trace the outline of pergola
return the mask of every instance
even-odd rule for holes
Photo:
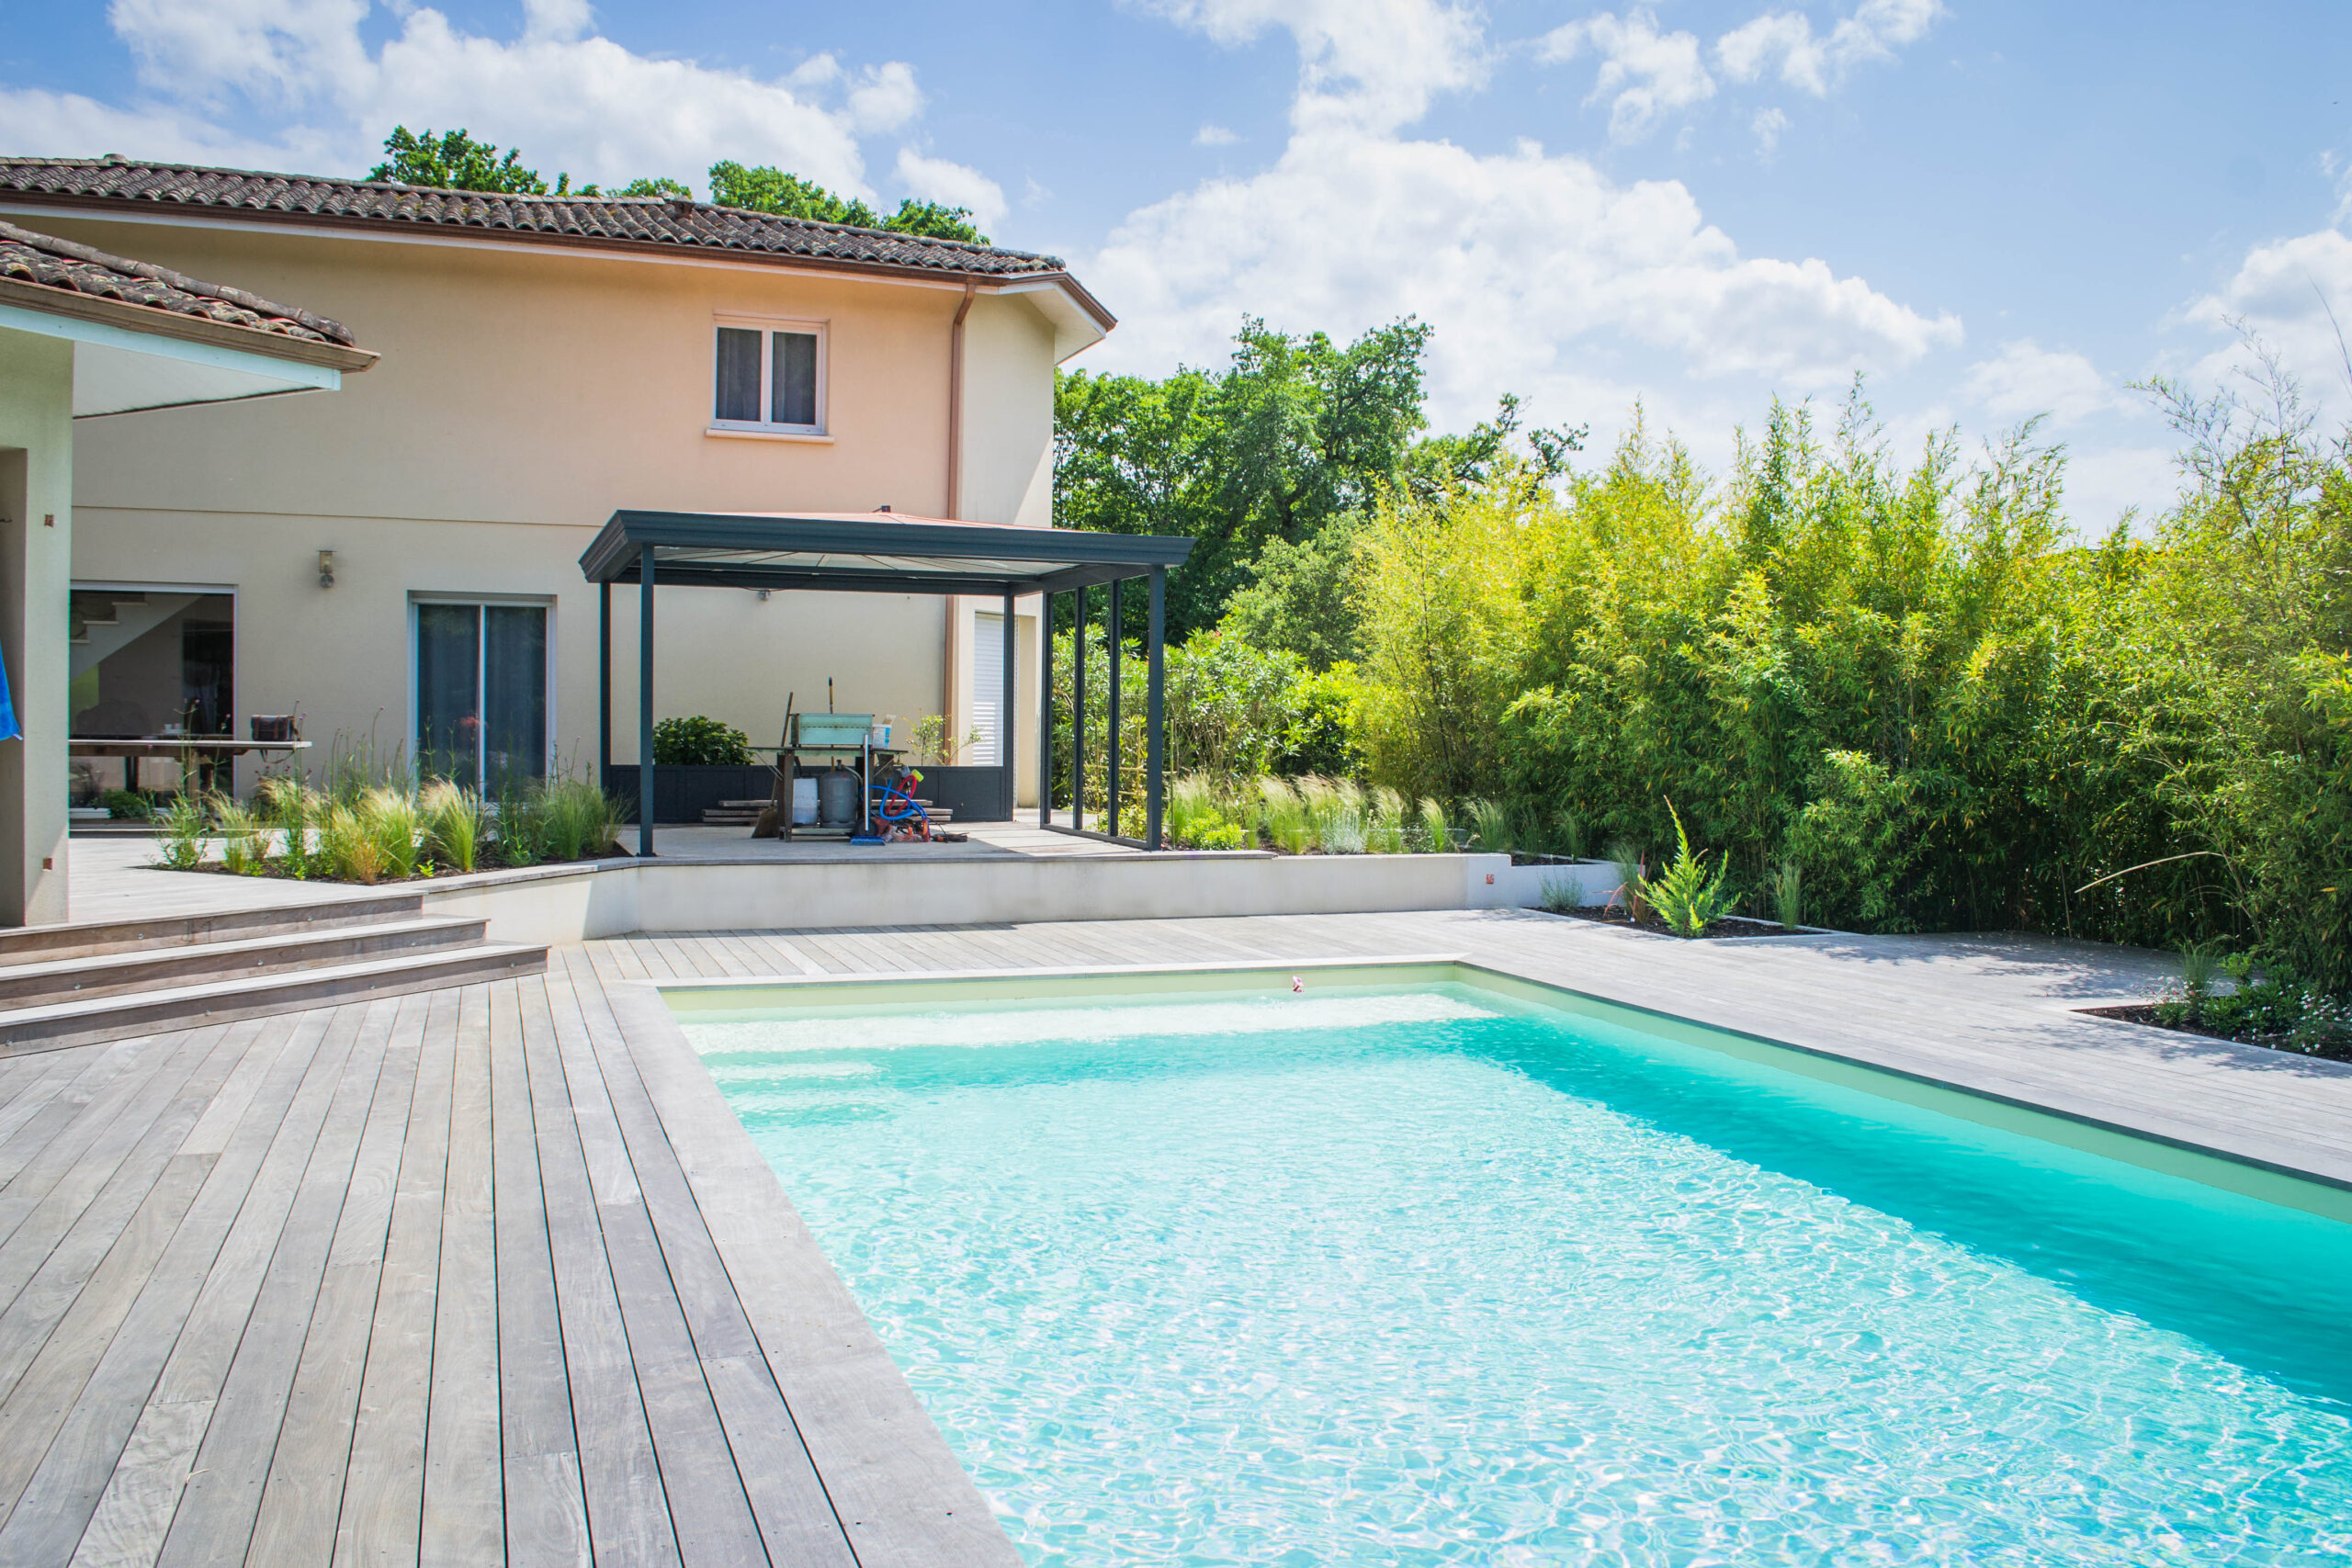
[[[584,576],[599,587],[600,677],[599,777],[610,773],[612,748],[612,588],[637,583],[639,607],[639,854],[653,853],[656,586],[692,586],[1001,597],[1006,626],[998,752],[1009,804],[1014,797],[1016,640],[1012,635],[1017,597],[1046,595],[1040,622],[1044,658],[1040,732],[1040,821],[1050,828],[1053,782],[1051,613],[1056,593],[1074,594],[1078,622],[1074,774],[1083,784],[1084,633],[1088,590],[1107,583],[1114,633],[1110,639],[1109,837],[1116,838],[1119,775],[1119,616],[1123,583],[1142,577],[1148,583],[1145,849],[1159,847],[1163,807],[1165,579],[1192,550],[1189,537],[1126,535],[957,522],[889,513],[711,513],[616,511],[580,559]]]

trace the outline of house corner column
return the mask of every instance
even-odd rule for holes
[[[62,341],[0,331],[0,649],[22,738],[0,742],[0,926],[57,923],[68,919],[69,644],[68,604],[71,584],[73,344]]]

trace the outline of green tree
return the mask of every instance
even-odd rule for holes
[[[403,125],[395,127],[382,145],[388,158],[369,172],[369,180],[398,182],[413,186],[503,194],[547,195],[549,187],[535,170],[521,165],[519,150],[502,151],[493,144],[475,141],[464,128],[438,134],[433,131],[412,132]]]
[[[1266,562],[1271,572],[1298,565],[1325,579],[1344,553],[1342,532],[1326,533],[1336,521],[1360,520],[1403,476],[1423,418],[1423,362],[1430,329],[1410,318],[1372,330],[1343,347],[1319,333],[1293,337],[1250,318],[1236,337],[1234,354],[1221,371],[1183,368],[1162,380],[1073,371],[1057,383],[1056,514],[1068,525],[1117,532],[1184,534],[1198,541],[1193,556],[1170,581],[1170,636],[1184,636],[1217,623],[1232,595],[1251,582],[1268,545],[1306,546],[1324,558],[1309,566],[1279,551]],[[1343,627],[1322,626],[1305,640],[1326,654],[1350,641]]]
[[[857,198],[844,199],[815,183],[771,165],[750,166],[729,160],[714,164],[707,173],[713,199],[717,204],[816,221],[913,234],[984,245],[991,243],[973,225],[969,209],[904,197],[896,211],[885,217]]]

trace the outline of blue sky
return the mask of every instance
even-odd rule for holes
[[[1215,360],[1243,313],[1344,335],[1409,311],[1433,322],[1432,415],[1457,428],[1516,390],[1541,423],[1589,423],[1606,442],[1636,401],[1718,466],[1774,395],[1835,400],[1858,369],[1898,442],[1957,423],[1972,443],[2036,412],[2074,453],[2073,511],[2090,530],[2171,492],[2165,429],[2128,383],[2159,373],[2222,386],[2241,359],[2229,321],[2248,322],[2339,416],[2352,393],[2324,301],[2352,328],[2352,16],[2343,5],[2020,4],[1974,0],[1766,0],[1600,6],[1520,0],[1129,0],[979,8],[916,0],[883,6],[560,0],[424,6],[349,0],[119,0],[14,14],[0,45],[0,150],[168,157],[326,173],[362,173],[390,124],[464,126],[579,178],[699,177],[718,156],[772,163],[886,200],[911,192],[974,206],[999,242],[1064,254],[1124,321],[1082,364],[1149,372]]]

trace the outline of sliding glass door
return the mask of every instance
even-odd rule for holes
[[[435,601],[414,604],[415,752],[422,775],[451,779],[493,794],[544,776],[548,767],[548,610],[546,605]]]

